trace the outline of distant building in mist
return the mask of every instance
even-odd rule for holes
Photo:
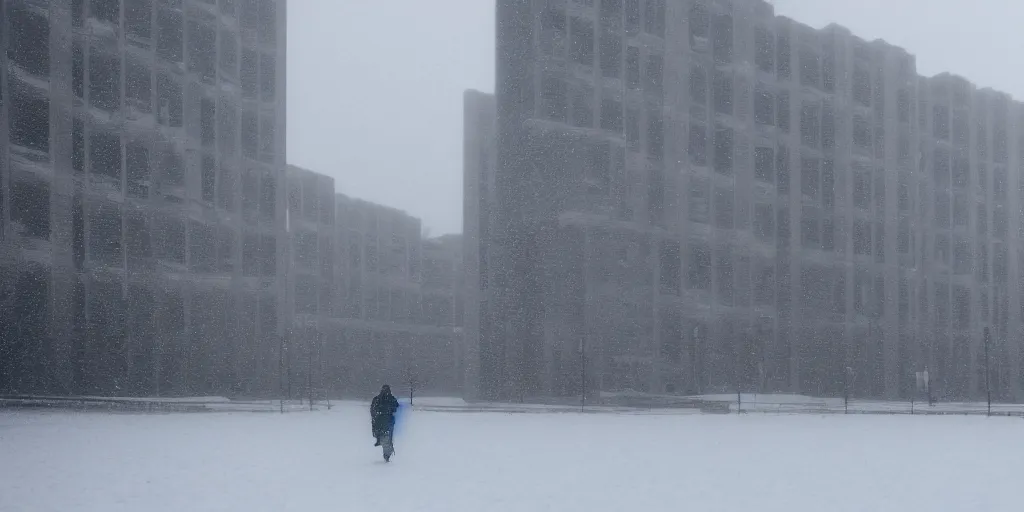
[[[285,2],[273,0],[231,3],[190,0],[171,2],[92,0],[0,3],[3,36],[0,46],[0,225],[0,393],[159,395],[230,393],[254,395],[277,392],[278,368],[284,225],[285,113]]]
[[[775,14],[771,5],[761,0],[631,0],[563,1],[499,0],[497,4],[497,88],[495,100],[475,92],[466,93],[465,195],[467,395],[488,400],[580,395],[581,391],[710,392],[733,390],[837,395],[849,384],[855,397],[907,397],[913,393],[914,372],[928,368],[938,394],[952,399],[984,396],[987,367],[995,397],[1023,399],[1021,346],[1024,182],[1024,105],[951,75],[920,77],[912,54],[881,41],[868,42],[833,24],[818,31]],[[991,328],[990,363],[985,363],[984,328]],[[496,138],[490,140],[491,112],[496,112]]]

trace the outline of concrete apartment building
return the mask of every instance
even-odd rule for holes
[[[1021,319],[1022,213],[1024,197],[1024,107],[1004,94],[978,88],[955,76],[920,77],[912,54],[880,41],[864,41],[836,24],[817,30],[775,14],[771,5],[761,0],[498,0],[497,11],[496,144],[483,135],[491,124],[489,97],[474,92],[466,95],[466,154],[467,395],[487,399],[513,399],[625,390],[652,392],[781,391],[835,396],[848,387],[858,397],[908,397],[914,393],[914,372],[929,369],[937,396],[950,398],[983,397],[988,384],[996,397],[1022,399]]]
[[[454,359],[443,355],[455,345],[451,306],[438,298],[445,286],[432,270],[424,290],[424,246],[421,220],[397,209],[336,194],[334,316],[330,323],[329,341],[325,347],[328,387],[350,394],[367,396],[379,390],[380,383],[389,382],[398,391],[407,392],[410,380],[415,381],[418,388],[433,391],[451,391],[458,386]]]
[[[322,365],[327,364],[324,349],[328,341],[330,320],[334,315],[334,283],[335,255],[334,250],[336,213],[334,178],[288,164],[286,173],[287,195],[285,278],[284,293],[287,299],[281,316],[286,325],[286,349],[282,363],[286,369],[286,393],[305,397],[310,385],[314,385],[317,393],[322,393],[325,383],[320,381],[318,376],[324,369]]]
[[[6,0],[1,3],[3,32],[0,72],[3,120],[0,130],[0,391],[9,393],[182,395],[216,393],[255,394],[276,393],[283,277],[285,122],[285,2],[281,0],[155,2],[151,0]]]

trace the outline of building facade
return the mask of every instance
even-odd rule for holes
[[[4,25],[0,65],[3,122],[0,133],[0,391],[7,393],[110,394],[170,395],[224,393],[256,395],[276,392],[278,385],[281,293],[284,275],[285,66],[285,3],[279,0],[154,2],[147,0],[5,0],[0,5]]]
[[[977,88],[957,76],[919,77],[913,55],[882,41],[864,41],[836,24],[817,30],[775,14],[771,5],[761,0],[499,0],[497,10],[496,165],[493,200],[474,187],[488,143],[469,133],[469,120],[485,107],[467,96],[467,288],[475,302],[467,310],[467,343],[477,352],[467,366],[479,398],[508,399],[626,390],[653,392],[780,391],[870,397],[908,397],[914,393],[914,372],[929,369],[937,395],[952,398],[979,397],[990,387],[996,397],[1022,398],[1020,244],[1022,184],[1024,109],[1005,94]]]

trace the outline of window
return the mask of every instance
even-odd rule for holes
[[[755,215],[753,221],[754,234],[761,240],[770,243],[774,236],[774,216],[772,204],[756,203],[754,210]]]
[[[148,197],[150,174],[149,152],[146,146],[139,142],[129,142],[126,147],[127,189],[128,196],[136,197],[144,199]]]
[[[120,189],[122,171],[120,135],[116,133],[92,130],[89,137],[90,174],[108,177],[118,190]]]
[[[152,29],[151,24],[152,0],[125,0],[124,12],[126,31],[129,35],[133,35],[140,38],[146,39],[150,39]]]
[[[276,60],[273,55],[265,54],[261,54],[260,71],[260,85],[262,100],[268,102],[273,101],[276,93]]]
[[[911,115],[911,104],[908,90],[900,89],[897,93],[898,121],[902,123],[909,123]]]
[[[157,14],[157,32],[156,51],[158,56],[163,59],[176,63],[183,63],[183,22],[181,12],[163,8],[159,8]]]
[[[935,216],[935,226],[948,229],[950,225],[950,217],[951,203],[949,193],[946,191],[936,191],[934,206]]]
[[[790,100],[788,91],[780,91],[777,97],[777,125],[780,130],[788,133],[790,129]]]
[[[899,221],[897,237],[897,251],[901,254],[909,254],[910,242],[909,221],[906,217],[901,217]]]
[[[259,84],[258,75],[258,59],[257,52],[249,48],[243,48],[240,69],[240,79],[243,96],[249,98],[257,98]]]
[[[817,213],[811,207],[804,207],[802,212],[801,221],[801,242],[803,247],[816,249],[820,248],[819,226]]]
[[[875,170],[874,179],[874,195],[875,205],[878,211],[884,212],[885,208],[885,170],[880,168]]]
[[[635,35],[639,33],[640,27],[640,0],[625,0],[625,30],[628,35]]]
[[[570,51],[570,59],[575,62],[586,65],[592,65],[594,58],[594,27],[592,22],[574,17],[570,19],[571,40]]]
[[[954,187],[963,189],[968,187],[969,183],[969,163],[968,156],[963,151],[957,151],[952,158],[952,181]]]
[[[820,185],[820,160],[817,158],[803,156],[801,159],[801,190],[803,195],[814,198],[818,197],[818,193]]]
[[[715,152],[714,167],[717,172],[724,174],[731,174],[733,169],[733,147],[734,137],[733,130],[729,128],[718,127],[715,133]]]
[[[733,89],[732,76],[725,73],[716,71],[714,78],[714,86],[713,90],[715,107],[715,111],[723,114],[732,115],[733,111]]]
[[[688,275],[688,288],[693,289],[710,291],[711,285],[711,258],[710,249],[705,243],[697,242],[691,242]]]
[[[639,48],[632,46],[627,47],[626,64],[626,78],[627,86],[631,88],[636,89],[640,87],[640,55]]]
[[[970,275],[971,269],[973,258],[969,240],[958,238],[954,244],[953,259],[953,272],[957,275]]]
[[[121,73],[120,58],[110,54],[104,54],[93,48],[89,57],[89,100],[91,105],[107,112],[114,112],[120,108],[121,92],[120,93]]]
[[[215,162],[214,158],[208,155],[202,156],[201,181],[201,196],[203,201],[212,204],[215,199],[215,187],[216,181]]]
[[[661,37],[664,37],[665,25],[665,0],[648,0],[645,2],[644,31],[649,34]],[[618,3],[616,2],[616,12]]]
[[[40,152],[49,152],[50,121],[49,116],[50,101],[46,98],[29,92],[21,87],[16,86],[12,92],[11,101],[8,105],[9,113],[9,139],[12,144]]]
[[[639,113],[636,108],[627,105],[626,110],[626,124],[625,128],[626,132],[626,137],[630,150],[635,151],[639,151],[640,147],[640,140]]]
[[[819,55],[808,50],[802,50],[799,57],[800,63],[800,79],[801,85],[811,87],[820,88],[821,84],[820,73],[820,59]]]
[[[148,113],[152,110],[151,106],[152,84],[150,68],[142,64],[137,64],[126,58],[125,97],[126,105],[131,109]]]
[[[200,104],[200,138],[203,146],[213,146],[215,142],[215,136],[216,104],[214,99],[208,98],[202,98]]]
[[[987,234],[988,222],[988,214],[986,206],[984,203],[977,203],[977,230],[979,235],[983,235]]]
[[[757,27],[755,33],[755,44],[756,48],[755,63],[760,70],[767,73],[774,73],[775,66],[774,63],[774,43],[772,34],[764,27]]]
[[[5,29],[9,29],[7,55],[11,62],[30,74],[40,77],[49,77],[50,69],[49,19],[41,12],[47,12],[45,6],[39,11],[31,10],[21,2],[8,4],[7,11],[8,20],[0,20]]]
[[[855,67],[853,73],[853,98],[855,102],[866,107],[871,107],[871,84],[869,72],[860,67]]]
[[[832,106],[828,104],[825,104],[822,110],[822,119],[821,124],[822,134],[821,138],[823,147],[827,149],[834,148],[835,144],[836,125],[834,111]]]
[[[601,128],[610,131],[617,133],[621,133],[623,129],[622,106],[620,102],[610,99],[603,99],[601,113]]]
[[[855,219],[853,227],[853,242],[855,255],[871,255],[871,232],[870,225],[867,221],[860,219]]]
[[[619,78],[621,71],[622,43],[620,37],[616,34],[612,32],[602,32],[600,42],[600,61],[602,76],[610,78]]]
[[[755,166],[755,178],[763,182],[770,183],[774,182],[774,170],[775,160],[774,149],[767,147],[757,147],[754,154]]]
[[[875,232],[874,236],[875,246],[875,261],[878,263],[885,263],[885,234],[884,223],[880,221],[875,223]]]
[[[715,227],[724,228],[730,229],[734,227],[734,203],[733,190],[722,187],[715,187],[714,207]]]
[[[900,211],[905,212],[909,211],[910,207],[910,199],[909,186],[904,175],[899,176],[898,191],[898,207]]]
[[[572,105],[572,123],[574,126],[590,128],[594,126],[593,111],[593,89],[588,86],[580,85],[573,88]]]
[[[715,61],[719,63],[730,63],[733,59],[733,20],[731,16],[727,15],[714,15],[712,22],[712,48]]]
[[[706,150],[707,140],[707,129],[704,125],[692,124],[690,127],[688,152],[691,162],[696,165],[703,166],[707,166],[707,154]]]
[[[950,133],[949,118],[949,111],[948,107],[941,105],[935,105],[933,108],[933,122],[934,136],[941,140],[949,140]]]
[[[160,123],[166,126],[175,127],[181,127],[183,124],[183,102],[181,85],[173,78],[167,74],[160,74],[157,78],[157,94],[158,114],[157,118]]]
[[[717,250],[716,261],[718,296],[720,303],[727,305],[732,305],[734,301],[735,288],[734,283],[734,266],[731,248],[721,248]]]
[[[707,103],[707,71],[701,66],[696,64],[691,66],[690,73],[690,80],[689,84],[691,101],[703,105]]]
[[[664,69],[664,56],[657,54],[649,54],[645,71],[646,83],[644,89],[650,91],[662,92]]]
[[[933,156],[933,165],[935,181],[936,188],[948,188],[950,183],[950,156],[947,149],[940,147],[936,147]]]
[[[825,158],[822,164],[822,204],[826,211],[832,211],[835,203],[835,178],[834,163],[832,159]]]
[[[567,94],[565,81],[550,76],[544,78],[542,84],[541,98],[544,117],[551,120],[565,122],[567,115]]]
[[[852,129],[853,135],[853,141],[856,147],[863,149],[867,149],[871,148],[871,132],[867,121],[863,116],[855,115],[853,118],[853,125]]]
[[[660,287],[662,292],[674,295],[678,295],[680,291],[681,281],[681,256],[679,243],[674,241],[666,240],[661,243],[660,248]]]
[[[834,251],[835,247],[835,242],[834,223],[831,217],[825,217],[822,221],[822,227],[821,246],[822,250],[830,252]]]
[[[835,58],[831,55],[825,55],[822,60],[822,71],[823,89],[827,92],[834,92],[836,83],[836,69]]]
[[[211,84],[216,80],[216,33],[214,29],[195,21],[189,21],[188,26],[189,47],[188,52],[189,70],[197,74],[204,81]]]
[[[964,194],[954,194],[953,199],[953,222],[956,227],[966,227],[969,223],[969,204],[967,196]]]
[[[648,120],[647,143],[648,157],[652,158],[657,161],[663,160],[664,142],[664,124],[660,108],[650,108],[648,111]]]
[[[774,97],[767,87],[763,84],[759,83],[755,88],[754,106],[755,112],[755,123],[763,125],[774,125]]]
[[[817,147],[819,142],[819,137],[821,130],[819,109],[818,105],[804,104],[801,110],[801,140],[803,144],[809,147]]]
[[[777,74],[780,79],[788,79],[791,75],[791,62],[792,56],[791,45],[791,41],[788,33],[780,32],[777,39]]]
[[[693,176],[690,179],[689,213],[689,219],[693,222],[703,223],[705,224],[710,223],[710,181],[707,177]]]
[[[72,140],[72,165],[74,172],[79,173],[84,172],[85,160],[85,146],[84,123],[81,119],[76,117],[73,121]]]
[[[869,172],[865,170],[855,170],[853,178],[853,201],[855,206],[862,209],[868,209],[871,201],[871,181]]]
[[[790,186],[790,178],[789,171],[790,167],[788,147],[780,145],[776,153],[776,162],[777,194],[788,194]]]

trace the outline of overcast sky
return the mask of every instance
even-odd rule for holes
[[[288,162],[335,177],[337,191],[396,207],[422,218],[432,235],[461,231],[462,93],[466,88],[494,91],[494,0],[292,0],[288,2]],[[1024,99],[1024,71],[1013,56],[1024,46],[1024,1],[1010,0],[775,0],[776,12],[818,28],[836,21],[866,39],[882,38],[917,55],[918,73],[929,75],[947,71],[962,75],[981,86],[994,87]]]

